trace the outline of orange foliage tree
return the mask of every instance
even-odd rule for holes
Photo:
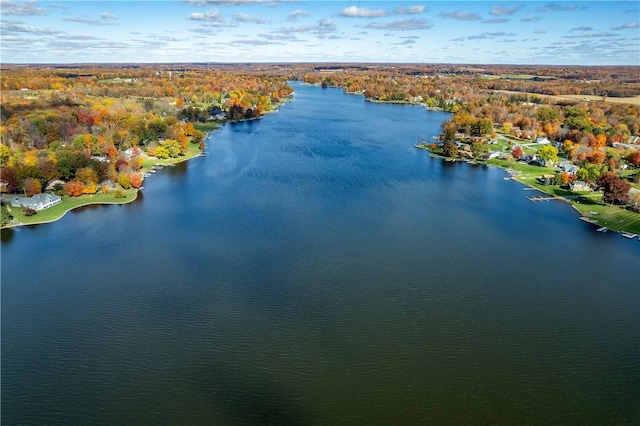
[[[142,184],[142,180],[140,175],[138,174],[133,174],[130,178],[131,187],[132,186],[135,188],[140,188],[140,187]]]
[[[81,182],[75,181],[69,181],[71,182],[67,182],[64,186],[65,190],[66,191],[68,196],[73,197],[79,196],[83,194],[84,192],[84,186]]]

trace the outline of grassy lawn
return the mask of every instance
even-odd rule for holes
[[[214,122],[202,123],[197,122],[193,122],[194,128],[201,131],[205,133],[217,130],[219,128],[219,124]]]
[[[136,197],[136,190],[122,190],[123,198],[115,198],[115,191],[109,191],[106,195],[101,192],[91,195],[85,195],[78,197],[74,197],[62,196],[62,203],[45,210],[38,212],[35,215],[28,217],[24,215],[21,208],[11,208],[11,213],[13,217],[23,224],[30,224],[53,221],[59,219],[67,212],[73,209],[84,205],[95,204],[114,203],[121,204],[133,201]]]
[[[197,144],[189,143],[187,147],[187,151],[185,155],[175,158],[159,159],[155,157],[149,156],[146,153],[142,155],[143,162],[142,165],[143,172],[149,169],[153,166],[157,164],[165,165],[174,164],[180,162],[185,161],[196,156],[200,154],[201,152]]]
[[[640,214],[629,210],[624,209],[618,206],[613,206],[599,202],[600,199],[580,198],[573,205],[583,216],[592,220],[599,226],[603,226],[613,230],[627,232],[640,235]]]
[[[491,159],[485,163],[504,168],[509,168],[518,172],[517,181],[539,190],[544,193],[555,196],[562,197],[566,200],[585,217],[591,219],[599,226],[604,226],[612,230],[640,234],[640,214],[620,207],[602,203],[602,192],[573,192],[555,185],[544,185],[536,179],[543,174],[555,174],[555,169],[547,167],[540,167],[516,162],[512,160]]]

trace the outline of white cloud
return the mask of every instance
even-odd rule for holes
[[[577,10],[577,6],[572,4],[568,5],[561,5],[554,3],[550,3],[545,6],[539,8],[535,11],[539,12],[543,12],[564,11],[570,11]]]
[[[640,28],[640,25],[636,22],[630,22],[618,27],[610,28],[613,30],[632,29],[636,29]]]
[[[534,15],[529,15],[527,16],[522,18],[520,21],[525,22],[536,22],[540,20],[540,18]]]
[[[294,21],[301,17],[307,17],[309,16],[308,13],[307,13],[302,10],[299,9],[292,12],[287,16],[287,20],[292,21]]]
[[[109,19],[116,20],[119,18],[115,15],[110,13],[103,13],[99,16],[103,19]]]
[[[198,21],[215,22],[222,22],[223,18],[217,10],[211,10],[206,12],[196,12],[189,15],[189,19]]]
[[[262,19],[258,18],[245,14],[236,14],[233,16],[236,21],[243,22],[260,24],[264,24],[266,21]]]
[[[0,22],[0,30],[2,31],[3,37],[10,35],[14,35],[14,33],[19,33],[33,35],[53,35],[62,34],[62,32],[60,31],[47,28],[34,27],[26,25],[20,21],[5,21]]]
[[[394,13],[397,14],[419,14],[425,12],[426,8],[424,5],[418,5],[414,6],[411,6],[407,8],[403,8],[401,7],[394,9]]]
[[[491,14],[495,16],[499,16],[512,15],[518,11],[523,7],[521,6],[516,6],[512,8],[508,9],[500,6],[496,6],[491,9],[490,14]]]
[[[440,17],[454,19],[458,20],[471,21],[481,20],[481,17],[479,15],[466,11],[457,11],[453,12],[443,12],[439,14]]]
[[[419,18],[421,19],[415,19],[401,20],[389,23],[371,23],[364,26],[364,28],[368,28],[382,30],[401,31],[420,30],[429,29],[434,26],[425,19]]]
[[[486,24],[499,24],[504,23],[509,21],[509,19],[503,18],[493,18],[489,19],[481,21],[481,23]]]
[[[263,3],[263,0],[181,0],[185,3],[190,5],[199,6],[219,5],[220,6],[234,6],[256,4]]]
[[[359,8],[355,6],[351,6],[342,10],[340,13],[341,16],[350,17],[358,17],[367,18],[380,17],[387,16],[387,12],[381,9],[372,10],[365,8]]]
[[[35,15],[48,15],[45,11],[39,7],[36,1],[17,2],[10,0],[6,0],[0,1],[0,13],[3,15],[32,16]]]

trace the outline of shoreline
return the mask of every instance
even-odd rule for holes
[[[49,219],[39,220],[32,222],[25,223],[23,222],[13,223],[9,222],[6,226],[3,226],[0,230],[10,229],[14,229],[27,226],[47,224],[55,222],[63,218],[68,213],[76,209],[92,205],[124,205],[129,204],[138,199],[138,194],[144,186],[131,191],[133,197],[130,199],[126,199],[122,201],[94,201],[88,200],[80,204],[69,207],[62,211],[59,216]],[[195,155],[179,157],[167,160],[160,160],[156,159],[152,160],[152,157],[147,157],[148,160],[156,162],[164,167],[169,167],[191,160],[191,159],[203,156],[204,151],[199,149]],[[155,167],[155,163],[154,166],[141,168],[139,172],[142,176],[154,167]],[[210,132],[207,136],[216,131],[217,129]],[[145,178],[141,181],[144,183]]]
[[[60,216],[51,219],[34,222],[24,223],[20,222],[16,224],[10,224],[1,228],[2,230],[9,229],[13,229],[27,226],[47,224],[55,222],[63,218],[68,213],[76,209],[92,205],[125,205],[134,202],[138,197],[139,189],[136,189],[133,196],[130,200],[125,200],[121,202],[105,201],[91,201],[84,203],[65,209]]]
[[[445,157],[433,152],[429,148],[415,144],[416,148],[429,151],[431,157],[440,159],[449,162],[461,162],[489,167],[493,167],[504,170],[511,177],[505,177],[504,180],[512,180],[521,184],[527,189],[535,190],[543,194],[550,199],[561,201],[567,203],[574,210],[579,213],[578,219],[594,225],[597,231],[604,232],[615,232],[628,238],[628,235],[634,235],[633,239],[639,234],[638,230],[626,228],[623,226],[618,226],[610,227],[611,223],[603,223],[607,220],[597,217],[600,213],[594,210],[607,210],[615,208],[592,201],[598,207],[593,207],[589,210],[584,211],[577,207],[581,198],[588,200],[587,196],[580,194],[574,195],[575,199],[571,199],[554,193],[545,191],[538,187],[531,185],[527,182],[517,178],[523,174],[516,170],[496,164],[487,163],[486,161],[471,160]]]
[[[89,201],[67,208],[54,218],[25,223],[23,222],[13,223],[9,222],[6,226],[1,227],[0,230],[21,228],[21,227],[46,224],[55,222],[63,218],[69,212],[79,208],[94,205],[124,205],[134,202],[138,197],[138,193],[142,190],[143,186],[134,190],[132,199],[120,201]],[[187,155],[180,157],[162,160],[149,156],[145,153],[148,162],[154,162],[152,166],[142,167],[138,173],[143,175],[153,169],[156,165],[160,165],[164,167],[170,167],[190,160],[199,157],[205,156],[205,149],[198,149],[194,155]],[[269,111],[258,117],[236,120],[229,120],[219,124],[222,124],[215,129],[210,130],[205,132],[205,139],[212,135],[228,123],[234,123],[258,120],[269,114],[277,113],[280,107],[286,102],[292,101],[290,96],[278,103],[275,109]],[[146,178],[143,177],[143,183]]]

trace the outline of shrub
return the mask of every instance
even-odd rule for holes
[[[37,211],[31,208],[27,207],[23,207],[22,210],[24,215],[28,217],[32,216],[38,213],[37,212]]]

